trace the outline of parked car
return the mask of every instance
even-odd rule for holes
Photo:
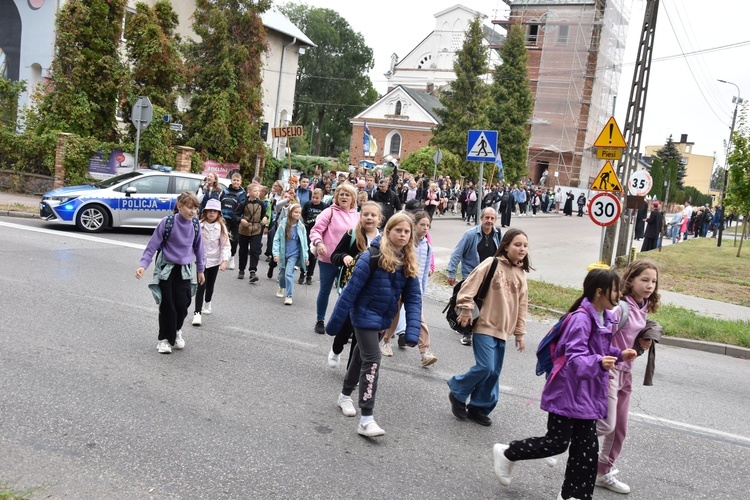
[[[166,172],[147,169],[142,169],[120,175],[92,184],[64,187],[47,192],[43,195],[40,205],[40,217],[45,221],[68,225],[76,225],[81,231],[93,233],[100,232],[106,228],[123,227],[156,227],[160,220],[174,211],[178,195],[186,191],[196,193],[204,180],[204,175],[173,171]],[[229,181],[225,179],[219,179],[222,185],[227,186]]]

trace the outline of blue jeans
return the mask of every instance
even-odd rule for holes
[[[293,264],[287,260],[287,267],[283,268],[279,268],[279,273],[278,277],[279,287],[285,290],[285,297],[293,297],[294,285],[295,269]]]
[[[470,405],[481,409],[488,415],[497,404],[499,396],[498,381],[502,368],[506,343],[505,341],[485,334],[475,333],[473,337],[473,348],[476,364],[464,374],[452,377],[448,382],[449,387],[455,398],[463,402],[470,398]]]
[[[333,284],[339,272],[339,267],[333,264],[319,261],[320,287],[317,299],[317,320],[325,320],[329,299],[330,293],[333,287]]]

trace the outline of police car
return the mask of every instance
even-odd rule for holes
[[[42,220],[67,225],[76,225],[81,231],[95,233],[111,227],[156,227],[161,219],[174,212],[177,198],[181,193],[187,191],[196,193],[205,179],[203,175],[174,171],[166,172],[147,169],[142,169],[120,175],[92,184],[59,188],[45,193],[40,204],[40,216]],[[219,179],[220,183],[226,187],[229,182],[225,179]]]

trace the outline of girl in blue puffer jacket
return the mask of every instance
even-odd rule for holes
[[[342,292],[326,327],[326,333],[336,336],[345,323],[346,317],[350,315],[357,342],[337,403],[345,416],[356,416],[351,394],[359,382],[359,405],[362,416],[356,432],[369,438],[386,434],[374,420],[373,413],[381,356],[379,342],[397,312],[399,296],[402,300],[406,313],[406,344],[411,347],[417,344],[419,338],[422,301],[418,273],[419,268],[414,248],[414,227],[411,217],[404,213],[398,213],[388,220],[383,237],[376,237],[357,260],[351,277]]]
[[[617,323],[610,312],[619,302],[619,276],[612,270],[595,269],[589,272],[584,281],[583,294],[568,311],[571,315],[560,334],[553,359],[564,358],[564,363],[552,371],[543,390],[541,408],[548,412],[547,435],[512,442],[508,445],[496,443],[493,448],[494,471],[502,485],[509,486],[516,461],[549,457],[562,453],[570,447],[564,482],[557,500],[566,499],[591,500],[597,472],[598,444],[596,433],[596,420],[606,418],[608,405],[608,372],[619,361],[631,361],[637,356],[634,349],[621,350],[611,345],[612,325]]]

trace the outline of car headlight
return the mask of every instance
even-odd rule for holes
[[[80,195],[64,195],[62,196],[52,196],[46,199],[45,201],[54,201],[58,202],[58,204],[62,205],[68,202],[78,198]]]

